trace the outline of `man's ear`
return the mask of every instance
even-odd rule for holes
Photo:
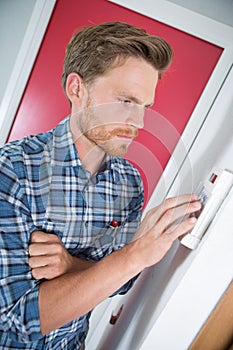
[[[82,78],[76,73],[70,73],[67,78],[66,85],[66,92],[67,96],[72,103],[75,100],[73,99],[78,99],[82,98],[83,93]]]

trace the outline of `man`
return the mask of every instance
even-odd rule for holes
[[[68,45],[64,63],[63,86],[71,106],[71,114],[58,125],[54,130],[5,145],[1,150],[0,175],[0,193],[1,298],[0,349],[79,349],[83,346],[88,328],[88,322],[92,309],[106,298],[116,293],[125,293],[131,286],[136,277],[143,269],[159,262],[170,248],[174,240],[191,230],[196,221],[194,217],[184,220],[178,225],[176,220],[201,208],[196,195],[186,195],[168,199],[159,206],[149,211],[140,225],[143,197],[143,189],[140,177],[136,169],[122,158],[143,124],[144,110],[153,104],[156,85],[158,80],[171,61],[172,53],[170,46],[163,40],[125,23],[113,22],[85,28],[74,36]]]

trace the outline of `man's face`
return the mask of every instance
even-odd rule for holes
[[[79,130],[91,147],[97,146],[107,153],[114,156],[121,156],[125,154],[129,146],[138,133],[138,129],[143,128],[144,110],[153,104],[155,89],[158,78],[158,73],[153,67],[142,59],[132,58],[128,58],[124,63],[110,70],[105,74],[97,78],[91,85],[87,87],[87,98],[82,107],[81,112],[78,112],[76,119]]]

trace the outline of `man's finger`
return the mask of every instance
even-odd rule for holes
[[[34,231],[31,235],[31,243],[38,243],[55,242],[60,241],[57,235],[53,234],[46,233],[42,231]]]
[[[179,195],[181,196],[167,198],[160,206],[161,206],[163,212],[164,212],[170,209],[181,206],[185,204],[188,204],[192,202],[198,201],[198,196],[195,194],[187,194],[183,195]]]
[[[175,225],[173,225],[167,229],[164,233],[164,235],[167,235],[172,237],[172,240],[174,240],[182,236],[183,236],[189,232],[193,229],[195,225],[197,220],[195,217],[191,217]]]
[[[165,212],[161,217],[158,223],[158,227],[161,233],[168,229],[171,225],[176,224],[177,221],[181,221],[187,217],[187,215],[191,214],[201,209],[201,205],[200,202],[196,201],[195,202],[187,203],[170,209]]]
[[[42,267],[48,265],[50,261],[47,256],[32,256],[34,257],[30,257],[28,263],[29,261],[29,266],[34,269],[35,268]]]
[[[52,269],[47,267],[49,266],[43,266],[41,267],[40,267],[32,269],[32,274],[34,278],[38,280],[41,279],[51,279],[57,276],[52,273],[54,272],[50,270]]]
[[[31,256],[56,255],[62,254],[63,249],[64,249],[61,243],[58,242],[54,243],[48,242],[38,243],[36,242],[29,245],[29,255]]]

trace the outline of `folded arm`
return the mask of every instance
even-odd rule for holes
[[[68,251],[64,246],[61,241],[57,235],[43,232],[39,231],[34,231],[31,236],[30,244],[29,249],[29,264],[32,269],[32,274],[35,279],[42,279],[44,278],[49,280],[62,275],[68,272],[78,272],[86,269],[92,266],[94,263],[71,255]]]
[[[161,205],[148,212],[137,232],[133,241],[121,249],[111,254],[100,261],[86,268],[75,271],[75,269],[71,269],[62,275],[41,283],[39,290],[39,304],[41,332],[45,334],[88,312],[140,272],[145,268],[153,265],[160,261],[170,248],[175,239],[191,230],[197,220],[194,218],[189,218],[176,225],[177,220],[188,214],[196,211],[200,209],[200,205],[197,201],[197,197],[187,195],[170,199],[166,201]]]

